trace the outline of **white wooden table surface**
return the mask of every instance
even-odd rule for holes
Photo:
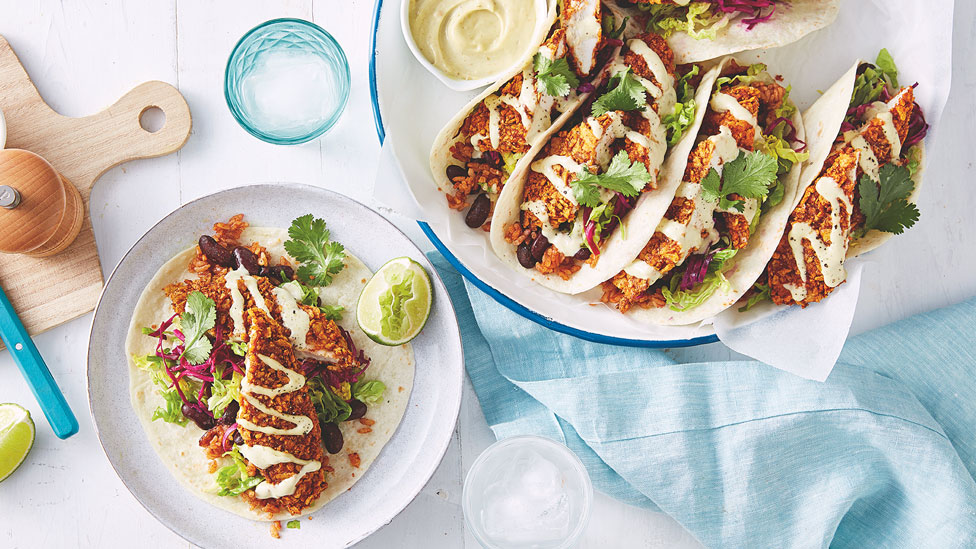
[[[91,210],[98,247],[106,277],[125,252],[153,224],[183,203],[218,190],[259,181],[295,181],[323,186],[372,205],[372,182],[379,149],[370,108],[367,77],[372,0],[214,1],[173,0],[137,1],[104,0],[61,2],[6,1],[0,4],[0,32],[12,44],[45,100],[63,115],[82,116],[99,110],[142,81],[158,79],[175,84],[186,97],[194,117],[193,136],[178,154],[116,167],[101,178],[91,196]],[[125,489],[106,460],[93,431],[87,405],[85,361],[90,314],[34,338],[81,423],[81,433],[64,442],[55,438],[8,353],[0,352],[0,402],[14,401],[29,407],[38,425],[37,441],[25,464],[0,486],[0,548],[65,547],[187,547],[187,543],[154,520]],[[227,110],[222,91],[224,64],[233,45],[248,29],[268,19],[287,16],[311,19],[330,31],[346,50],[352,72],[352,95],[344,116],[328,136],[309,145],[286,148],[261,143],[239,128]],[[357,547],[478,547],[465,529],[459,503],[463,476],[474,459],[493,439],[468,383],[456,434],[440,468],[418,498],[396,519]],[[973,182],[972,152],[968,146],[976,113],[976,68],[970,58],[976,33],[976,3],[959,0],[956,5],[953,89],[940,131],[942,149],[931,156],[934,165],[927,175],[923,219],[941,216],[940,201],[973,201],[976,187],[941,182]],[[630,507],[598,494],[594,514],[580,547],[695,547],[695,540],[669,517]],[[962,247],[939,268],[963,268],[976,273],[971,234],[958,215],[956,230],[946,229],[946,238]],[[889,302],[860,309],[854,328],[885,323],[916,311]],[[910,232],[878,255],[879,261],[897,261],[898,254],[923,249],[929,243]],[[718,344],[673,353],[686,360],[729,358],[730,352]],[[930,309],[976,295],[976,279],[967,287],[945,287]],[[383,211],[425,249],[432,249],[412,221]],[[964,196],[937,196],[932,190],[968,188]]]

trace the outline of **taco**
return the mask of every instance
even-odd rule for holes
[[[653,220],[661,218],[680,180],[683,164],[703,116],[707,94],[717,73],[713,70],[704,75],[699,66],[675,66],[671,49],[660,35],[649,33],[627,41],[603,72],[597,88],[561,129],[549,133],[536,155],[519,165],[499,199],[491,225],[491,243],[497,255],[507,264],[546,287],[565,293],[578,293],[594,287],[632,260],[651,234]]]
[[[720,74],[708,105],[696,145],[689,155],[681,182],[665,214],[636,258],[602,285],[602,301],[639,320],[657,324],[689,324],[709,318],[735,303],[752,285],[777,246],[798,187],[802,163],[807,159],[803,121],[790,96],[790,91],[761,64],[746,67],[729,58],[720,63]]]
[[[324,222],[307,216],[297,219],[290,230],[249,227],[240,214],[227,222],[214,224],[214,236],[201,236],[200,244],[171,258],[156,274],[136,304],[126,342],[129,365],[131,403],[154,449],[175,478],[196,496],[216,506],[254,520],[272,520],[311,513],[350,488],[364,474],[399,425],[412,387],[414,360],[409,346],[385,347],[372,342],[356,328],[355,303],[370,274],[366,266],[329,239]]]
[[[887,50],[882,50],[874,64],[859,62],[814,104],[803,117],[808,128],[818,128],[811,145],[812,162],[804,169],[801,188],[777,247],[763,274],[750,293],[743,309],[747,309],[768,298],[778,305],[798,304],[802,307],[821,301],[846,280],[845,261],[875,248],[914,225],[920,215],[915,203],[920,186],[927,124],[921,108],[915,101],[915,86],[899,86],[897,67]]]
[[[549,32],[541,46],[512,74],[476,97],[445,125],[433,142],[430,155],[430,167],[436,185],[445,194],[449,208],[465,213],[465,222],[469,227],[487,230],[495,202],[520,159],[530,155],[548,131],[569,116],[591,87],[588,83],[619,42],[602,30],[602,3],[594,0],[567,0],[551,3]]]
[[[839,11],[840,0],[607,0],[606,6],[616,19],[625,25],[625,38],[649,31],[657,32],[666,38],[675,52],[677,63],[689,63],[703,61],[746,50],[779,47],[796,41],[809,33],[827,26],[835,20]]]

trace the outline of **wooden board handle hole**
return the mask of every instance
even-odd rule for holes
[[[166,120],[166,115],[164,111],[157,106],[148,106],[141,111],[139,119],[140,125],[147,133],[155,133],[159,131],[165,126]]]

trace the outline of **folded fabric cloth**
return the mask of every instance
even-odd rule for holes
[[[678,364],[662,352],[590,343],[546,329],[511,312],[462,279],[439,254],[430,257],[451,294],[461,328],[467,370],[487,419],[497,438],[521,434],[543,435],[565,443],[583,460],[597,489],[628,503],[669,513],[707,547],[970,547],[976,544],[976,383],[972,382],[976,363],[976,300],[911,318],[849,340],[838,365],[825,383],[808,381],[754,361]]]

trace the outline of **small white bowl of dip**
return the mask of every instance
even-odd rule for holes
[[[482,87],[498,80],[524,62],[528,53],[537,49],[543,41],[548,30],[549,0],[401,0],[401,29],[408,47],[419,62],[432,74],[453,91],[467,91]]]

